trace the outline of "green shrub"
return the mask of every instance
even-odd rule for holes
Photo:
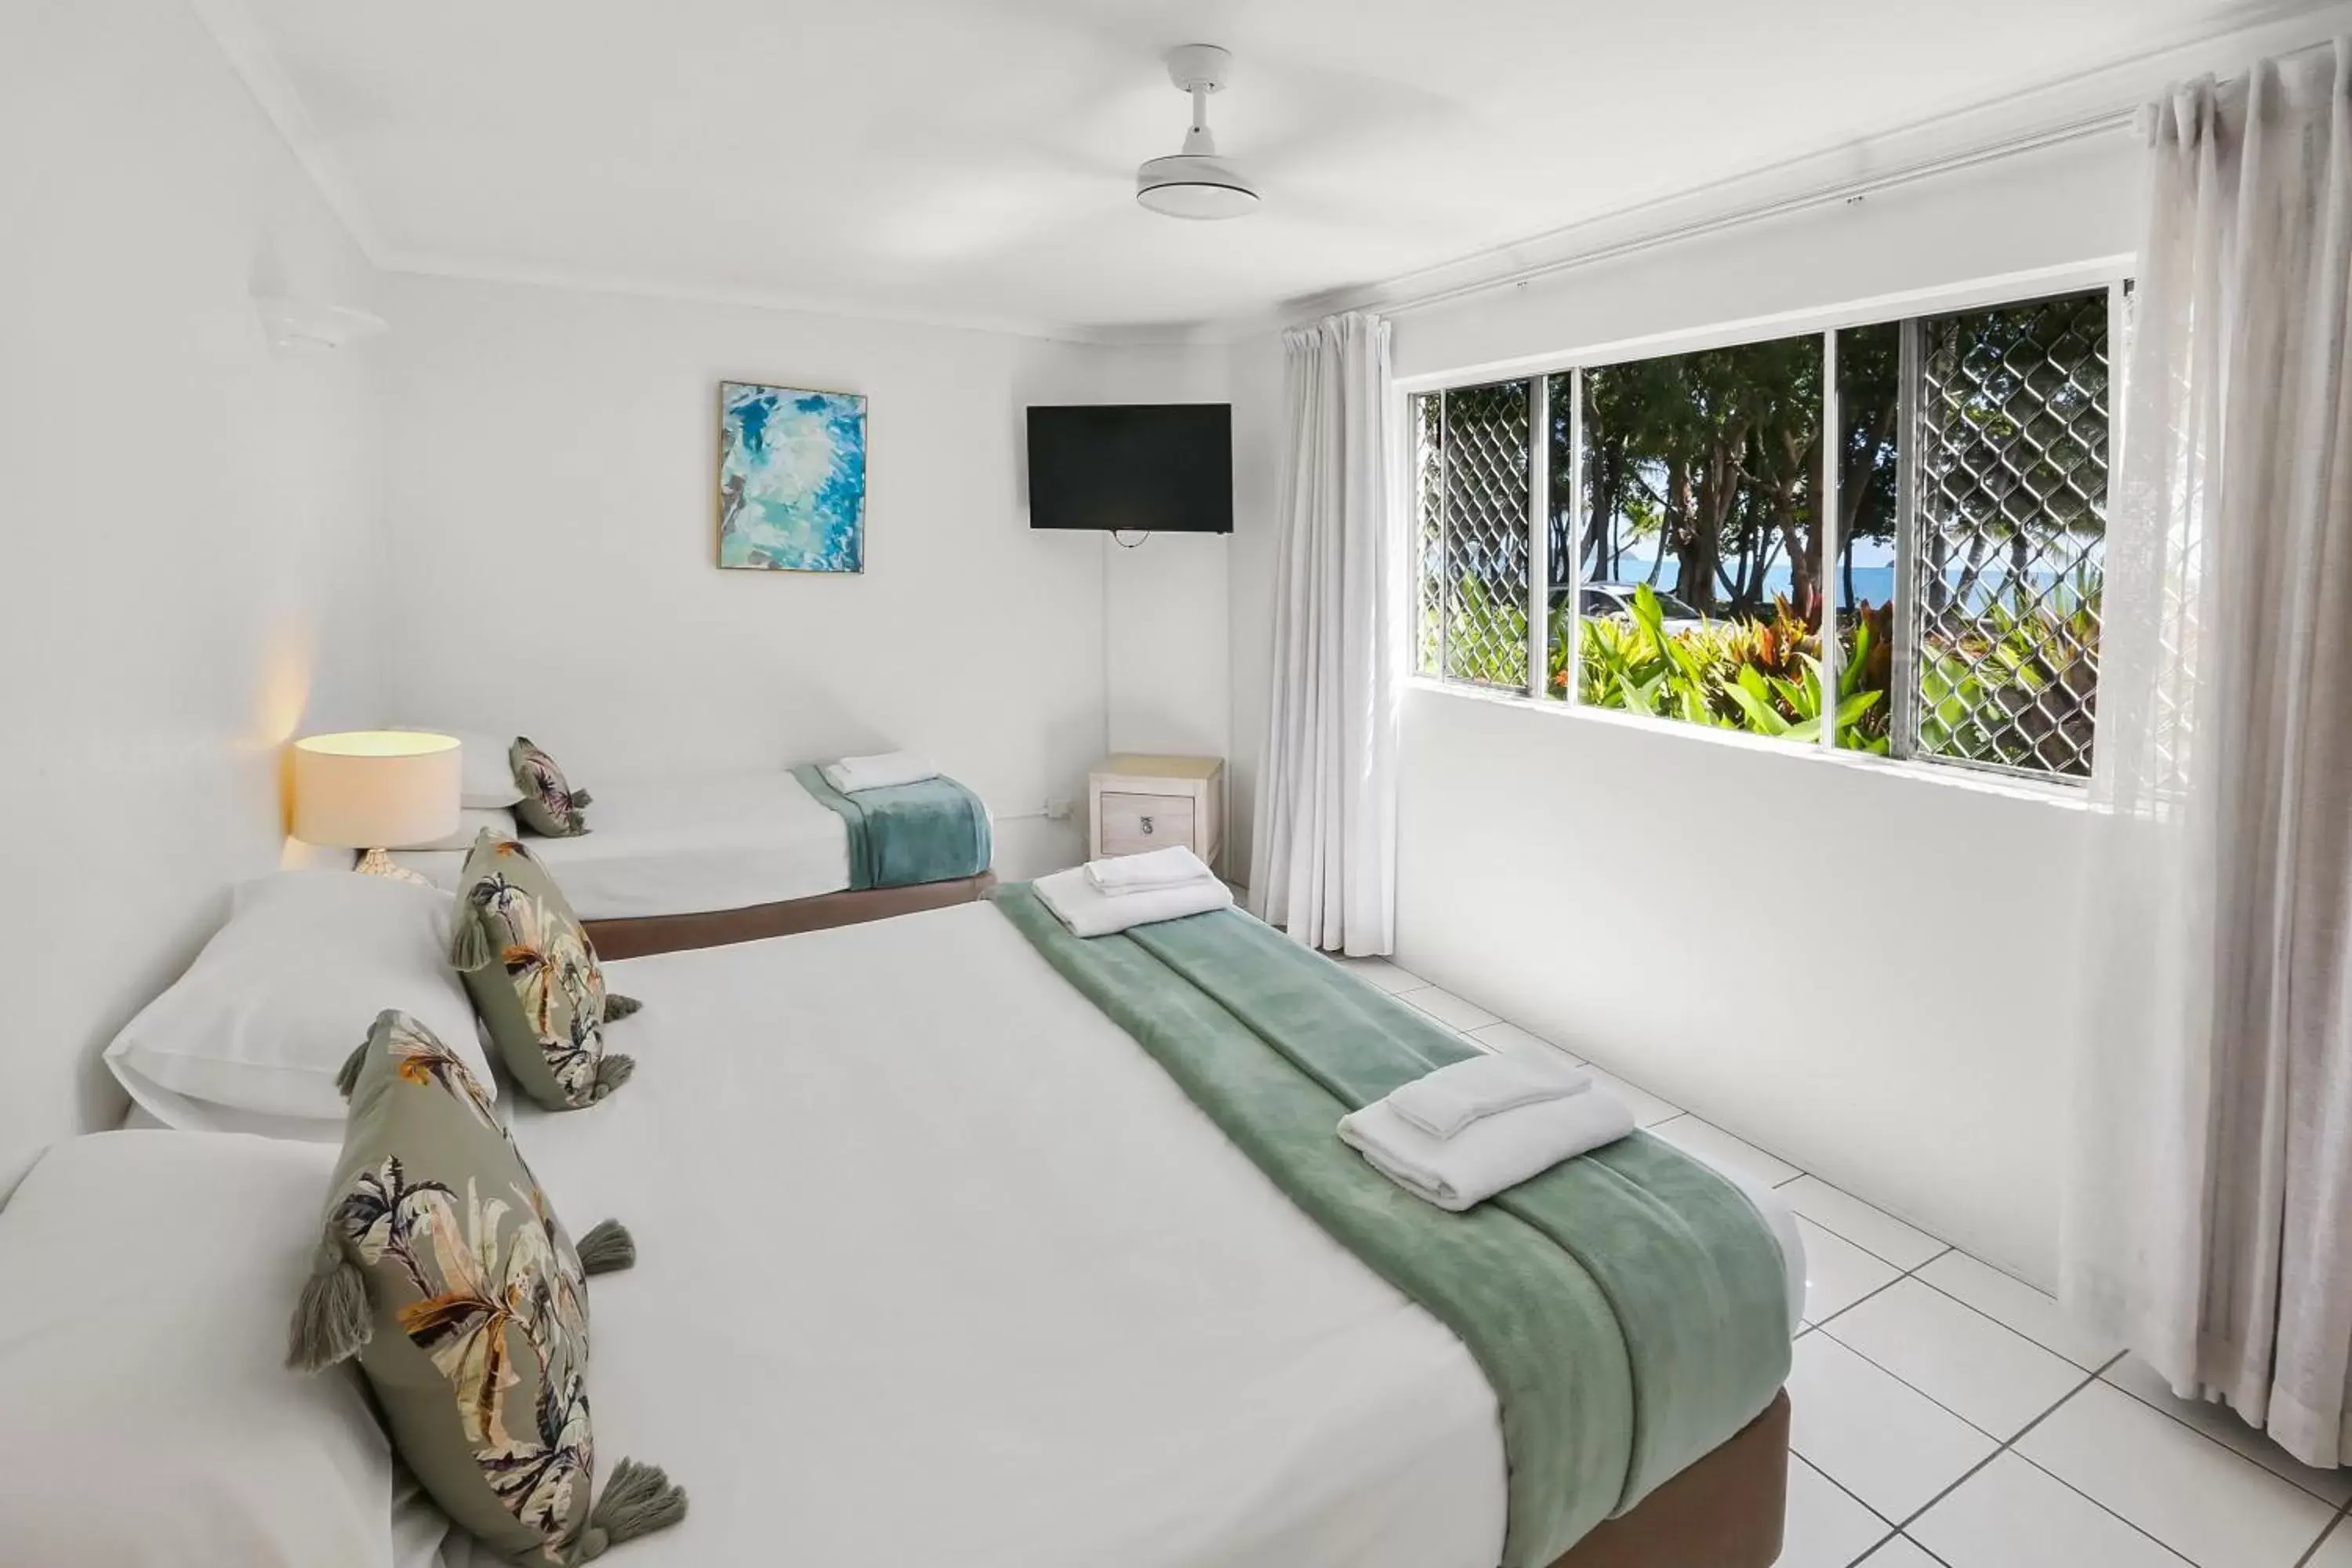
[[[1861,621],[1835,694],[1830,694],[1816,635],[1780,601],[1773,619],[1712,622],[1668,633],[1655,595],[1645,585],[1637,590],[1631,616],[1586,619],[1579,641],[1579,700],[1587,704],[1799,742],[1818,741],[1826,724],[1834,727],[1839,746],[1882,752],[1886,747],[1882,714],[1874,735],[1864,722],[1881,710],[1885,690],[1865,684],[1872,668],[1870,622]],[[1555,626],[1555,689],[1565,689],[1566,626]]]
[[[1843,632],[1834,700],[1827,698],[1819,633],[1780,599],[1771,618],[1729,618],[1667,632],[1657,596],[1645,585],[1636,591],[1631,615],[1586,618],[1573,626],[1567,607],[1554,612],[1549,631],[1549,692],[1567,696],[1573,647],[1577,698],[1588,705],[1799,742],[1815,742],[1829,725],[1841,749],[1885,755],[1890,745],[1894,606],[1861,605]],[[2066,608],[1995,605],[1963,620],[1947,615],[1925,637],[1917,667],[1920,752],[2074,774],[2088,773],[2100,603],[2095,584]],[[1470,576],[1456,589],[1445,677],[1512,690],[1523,686],[1527,618],[1523,605],[1496,596],[1483,580]],[[1422,669],[1437,668],[1436,628],[1423,626]]]

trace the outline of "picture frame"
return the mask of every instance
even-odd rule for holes
[[[717,474],[716,564],[722,569],[857,574],[865,570],[868,400],[861,394],[793,387],[761,382],[720,381],[719,387],[719,443]]]

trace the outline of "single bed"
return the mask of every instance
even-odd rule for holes
[[[641,1065],[625,1096],[588,1112],[548,1114],[514,1100],[516,1135],[566,1213],[623,1216],[639,1241],[635,1268],[595,1282],[597,1448],[658,1457],[695,1499],[686,1522],[628,1548],[643,1568],[740,1561],[1024,1568],[1495,1568],[1504,1538],[1507,1479],[1496,1395],[1462,1342],[1294,1207],[1130,1037],[1060,975],[995,908],[976,905],[773,942],[621,962],[609,978],[646,1007],[614,1035]],[[1786,1446],[1786,1399],[1560,1560],[1570,1568],[1679,1564],[1764,1568],[1779,1552]],[[1801,1295],[1801,1258],[1784,1210],[1748,1185],[1780,1233],[1793,1300]],[[453,1540],[448,1568],[487,1568]]]
[[[789,771],[763,769],[600,784],[590,810],[590,832],[569,837],[530,837],[529,847],[556,877],[603,958],[614,959],[801,932],[972,901],[995,882],[991,871],[898,886],[856,887],[849,825]],[[454,891],[467,855],[465,849],[395,851],[394,861]]]

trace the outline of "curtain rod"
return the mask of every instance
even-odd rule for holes
[[[1872,175],[1728,212],[1525,267],[1498,276],[1440,288],[1390,301],[1366,301],[1365,307],[1388,316],[1406,313],[1817,207],[1835,204],[2042,150],[2134,128],[2143,106],[2114,110]],[[1758,177],[1751,174],[1622,208],[1517,243],[1521,247],[1628,218],[1715,190],[1729,188]],[[2278,63],[2336,46],[2333,36],[2275,53],[2259,63]]]

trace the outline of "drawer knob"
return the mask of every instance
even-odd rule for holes
[[[1140,830],[1146,837],[1153,834],[1155,830],[1153,818],[1148,815],[1140,818]]]

